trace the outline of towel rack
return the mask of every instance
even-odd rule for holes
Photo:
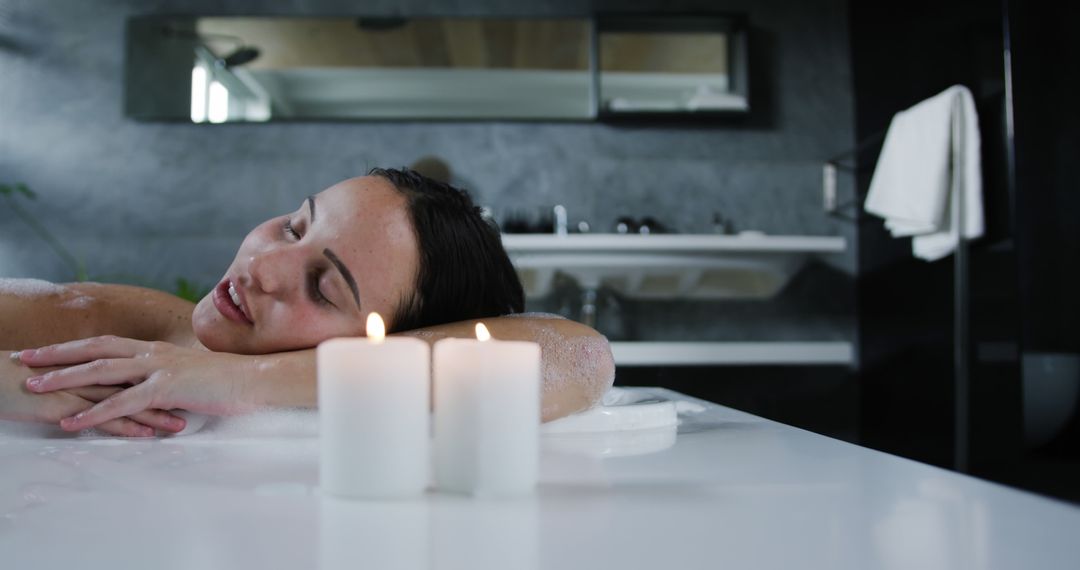
[[[952,209],[953,226],[957,232],[957,245],[954,253],[953,272],[953,345],[954,401],[953,468],[959,472],[967,472],[969,467],[970,437],[969,433],[970,367],[968,360],[971,343],[969,323],[970,319],[970,302],[969,287],[970,277],[968,240],[963,229],[964,199],[958,199],[956,208]],[[826,213],[833,217],[858,222],[862,220],[862,199],[856,182],[853,199],[843,203],[838,203],[837,192],[837,177],[840,170],[854,173],[857,169],[856,165],[844,163],[846,159],[857,158],[860,153],[880,143],[886,136],[888,128],[866,137],[852,149],[826,160],[823,166],[823,203]],[[959,124],[955,113],[951,128],[955,137]],[[843,211],[853,206],[854,214],[847,214]],[[953,169],[953,176],[959,176],[959,169]]]
[[[857,171],[857,165],[846,163],[846,159],[853,159],[869,148],[875,147],[882,142],[887,133],[887,129],[873,134],[860,141],[854,148],[825,160],[823,164],[823,183],[822,187],[823,208],[828,215],[837,218],[855,222],[861,220],[861,197],[856,184],[855,196],[851,199],[842,203],[838,202],[838,176],[840,171],[853,173]],[[845,213],[848,209],[854,207],[854,214]]]

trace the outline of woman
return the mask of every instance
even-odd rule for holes
[[[374,169],[368,176],[346,180],[306,200],[295,212],[263,223],[248,234],[220,283],[196,305],[158,291],[126,286],[83,283],[60,286],[21,281],[0,282],[0,346],[14,352],[0,364],[0,419],[55,422],[69,432],[94,427],[115,435],[152,436],[155,429],[176,433],[184,428],[185,420],[165,410],[178,409],[217,415],[240,413],[268,406],[314,407],[316,403],[315,345],[338,336],[363,336],[366,315],[376,311],[387,320],[388,330],[433,342],[445,337],[472,337],[475,320],[482,318],[496,338],[538,341],[543,353],[542,418],[546,421],[590,407],[613,382],[614,367],[607,341],[592,329],[568,320],[535,316],[499,316],[522,312],[522,288],[495,231],[463,192],[408,170]]]

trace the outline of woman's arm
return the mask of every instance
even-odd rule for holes
[[[597,403],[613,382],[615,370],[613,358],[606,338],[587,326],[558,316],[529,314],[459,322],[397,333],[427,341],[430,345],[444,338],[475,338],[475,323],[483,321],[495,339],[532,341],[540,344],[542,353],[542,379],[541,418],[546,422],[586,409]],[[248,374],[246,391],[258,406],[316,406],[314,350],[289,353],[259,356],[254,370]]]
[[[532,341],[540,345],[542,353],[542,418],[545,422],[587,409],[599,401],[613,383],[615,372],[614,361],[607,339],[591,328],[577,322],[554,315],[528,314],[459,322],[400,333],[433,343],[443,338],[475,338],[475,324],[482,321],[495,339]]]
[[[0,279],[0,347],[13,350],[36,347],[103,335],[112,335],[143,340],[161,340],[179,342],[192,337],[190,319],[193,304],[165,292],[134,286],[90,283],[53,284],[45,281],[25,279]]]
[[[76,430],[149,408],[180,408],[202,413],[219,414],[238,413],[261,407],[315,407],[317,400],[315,350],[252,356],[234,355],[112,337],[101,337],[23,352],[23,360],[32,366],[86,363],[47,374],[29,389],[38,392],[99,384],[132,383],[136,385],[105,400],[92,409],[60,423],[64,429]],[[535,341],[542,346],[542,420],[548,421],[585,409],[597,402],[614,379],[614,364],[607,341],[594,330],[572,321],[554,317],[523,316],[483,319],[495,338]],[[400,333],[433,342],[442,338],[474,336],[474,320]]]
[[[66,417],[89,408],[98,400],[118,392],[121,388],[83,388],[46,394],[34,394],[27,389],[26,379],[44,373],[46,369],[32,369],[7,356],[11,351],[31,346],[69,341],[87,336],[110,333],[125,334],[136,337],[149,337],[161,328],[162,316],[172,317],[175,311],[183,308],[165,298],[165,312],[158,311],[149,316],[141,314],[151,302],[158,301],[157,296],[174,299],[181,304],[185,302],[170,295],[134,287],[102,285],[90,283],[58,285],[39,280],[17,279],[0,279],[0,347],[5,348],[0,359],[0,419],[55,423]],[[118,418],[97,426],[103,431],[117,435],[140,436],[153,435],[155,428],[173,432],[177,421],[184,420],[159,410],[147,410],[134,414],[129,418]],[[124,298],[128,303],[120,303],[126,310],[119,314],[106,310],[115,298]]]

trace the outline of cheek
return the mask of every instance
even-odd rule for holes
[[[276,218],[264,222],[250,231],[245,237],[238,249],[236,258],[240,259],[254,252],[260,251],[269,243],[279,238],[284,236],[283,226],[285,218]]]
[[[271,240],[276,225],[276,221],[268,221],[258,226],[246,235],[241,244],[238,253],[254,250],[258,250],[264,244]]]
[[[321,308],[307,305],[300,307],[281,307],[273,312],[271,319],[264,319],[258,336],[275,345],[275,350],[284,350],[312,348],[322,341],[341,336],[359,336],[360,330],[356,323],[339,315],[331,314]]]

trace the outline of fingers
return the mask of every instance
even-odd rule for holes
[[[163,431],[173,433],[177,433],[183,430],[186,426],[187,420],[163,410],[154,410],[152,409],[130,415],[130,419],[147,426]],[[100,429],[101,426],[96,426]]]
[[[26,381],[27,389],[35,393],[43,393],[58,390],[100,385],[112,385],[126,383],[140,383],[144,378],[144,364],[138,360],[120,358],[97,360],[83,364],[49,372],[43,375],[30,377]]]
[[[66,431],[77,431],[95,426],[116,419],[136,415],[150,407],[149,402],[142,396],[145,391],[136,386],[113,395],[98,403],[92,407],[73,416],[63,418],[60,422],[60,427]]]
[[[94,403],[99,402],[124,389],[123,387],[101,386],[87,386],[83,387],[69,388],[64,391]]]
[[[151,409],[131,415],[130,418],[139,424],[168,432],[176,433],[181,431],[187,426],[184,418],[163,410]],[[124,389],[105,386],[90,386],[64,390],[67,392],[94,403],[102,401]],[[107,423],[95,427],[101,430]]]
[[[137,422],[127,418],[117,418],[92,427],[107,434],[124,437],[154,437],[156,432],[154,428]]]
[[[36,420],[51,423],[57,422],[70,415],[79,413],[92,407],[92,402],[72,394],[64,392],[59,392],[48,397],[47,404],[42,410],[42,415]],[[136,422],[127,418],[117,418],[95,426],[99,430],[109,434],[128,437],[150,437],[154,435],[154,428]]]
[[[17,359],[29,367],[55,366],[77,364],[100,359],[117,358],[130,358],[147,353],[152,352],[154,343],[113,336],[100,336],[32,349],[23,350],[17,353]]]

